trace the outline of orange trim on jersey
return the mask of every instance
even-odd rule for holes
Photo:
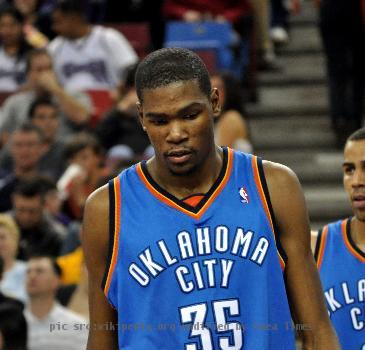
[[[324,253],[326,245],[328,233],[328,227],[327,225],[322,229],[321,239],[319,243],[319,247],[317,261],[317,268],[320,269],[323,261]]]
[[[226,170],[223,178],[221,182],[201,209],[196,213],[194,213],[182,207],[170,199],[165,196],[152,186],[152,185],[148,180],[144,174],[142,170],[141,163],[138,164],[136,168],[138,174],[140,178],[150,192],[158,199],[169,206],[174,208],[195,219],[200,219],[201,217],[208,208],[223,189],[228,181],[231,173],[233,161],[233,150],[228,148],[228,157]]]
[[[110,264],[106,282],[104,290],[104,294],[108,297],[108,294],[111,281],[116,264],[118,256],[119,240],[120,227],[121,199],[120,184],[120,180],[119,176],[113,180],[114,186],[114,199],[115,203],[114,222],[114,238],[112,254],[111,262]]]
[[[341,226],[342,235],[346,246],[347,248],[350,252],[353,255],[359,260],[363,263],[365,263],[365,258],[360,254],[354,248],[349,241],[347,233],[347,222],[351,219],[347,219],[342,221]]]
[[[269,208],[263,188],[261,180],[259,173],[257,156],[253,156],[252,159],[252,165],[254,176],[254,178],[263,207],[271,228],[275,241],[276,241],[274,232],[275,232],[273,223]],[[281,255],[279,251],[277,249],[277,251],[279,258],[280,265],[283,270],[285,269],[285,262]]]
[[[191,207],[195,207],[199,205],[200,202],[204,199],[204,195],[194,195],[182,201],[185,203],[191,206]]]

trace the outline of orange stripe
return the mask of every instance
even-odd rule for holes
[[[344,241],[346,246],[352,255],[353,255],[363,263],[365,263],[365,258],[356,251],[350,243],[348,239],[346,230],[347,224],[347,220],[350,220],[348,219],[342,221],[341,228]]]
[[[324,253],[325,250],[328,233],[328,226],[325,226],[322,231],[321,239],[319,249],[317,260],[317,268],[320,269],[323,261]]]
[[[254,174],[254,178],[259,194],[264,210],[269,222],[275,240],[274,228],[273,223],[268,205],[265,194],[263,189],[262,184],[259,173],[257,156],[253,156],[252,159],[252,165]],[[279,258],[280,265],[283,270],[285,269],[285,263],[279,251],[277,249],[277,251]]]
[[[142,170],[141,163],[136,166],[137,172],[140,177],[142,181],[150,192],[162,202],[182,212],[195,219],[200,219],[201,217],[225,186],[230,176],[232,168],[233,158],[233,150],[228,148],[228,153],[227,168],[224,176],[221,182],[213,193],[209,199],[201,209],[196,213],[190,212],[192,211],[187,210],[165,196],[154,188],[149,182]]]
[[[115,202],[114,225],[115,225],[114,232],[114,241],[111,261],[106,282],[104,292],[107,297],[108,295],[109,289],[111,281],[116,264],[118,256],[120,225],[121,196],[120,191],[120,180],[119,176],[114,179],[114,198]]]

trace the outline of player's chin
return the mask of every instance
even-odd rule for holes
[[[365,222],[365,209],[361,210],[357,209],[358,210],[354,210],[354,216],[357,217],[355,218],[361,222]]]
[[[185,176],[194,173],[194,172],[196,168],[195,164],[191,162],[182,163],[180,164],[172,163],[168,162],[168,167],[170,171],[173,175],[180,176]]]

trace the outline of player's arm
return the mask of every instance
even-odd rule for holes
[[[336,350],[340,349],[336,335],[330,323],[325,306],[324,298],[317,270],[311,250],[309,221],[305,202],[299,181],[294,173],[285,166],[269,162],[263,162],[265,175],[272,205],[278,229],[278,234],[281,245],[287,257],[285,272],[286,289],[294,322],[305,329],[301,332],[303,343],[303,349],[328,350]]]
[[[106,267],[109,242],[109,204],[108,187],[106,185],[91,194],[86,203],[84,215],[82,235],[82,242],[89,279],[89,304],[90,326],[87,350],[95,350],[106,349],[110,350],[118,348],[117,331],[112,330],[110,324],[117,324],[117,318],[116,313],[107,300],[102,290],[102,281]]]

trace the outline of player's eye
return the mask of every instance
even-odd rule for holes
[[[355,170],[356,169],[352,166],[345,166],[343,170],[344,172],[344,174],[349,175],[353,174],[353,173]]]
[[[192,112],[187,114],[183,117],[186,119],[195,119],[199,114],[199,112]]]
[[[164,119],[153,119],[152,122],[153,124],[159,126],[164,125],[168,122]]]

